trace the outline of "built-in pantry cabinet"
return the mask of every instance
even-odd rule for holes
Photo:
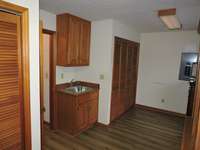
[[[120,116],[135,104],[136,91],[137,79],[138,66],[139,54],[139,43],[116,37],[115,38],[115,49],[114,54],[113,71],[112,88],[111,109],[111,121],[115,119]]]
[[[57,65],[69,67],[72,66],[85,66],[89,65],[90,47],[90,42],[91,26],[91,22],[73,15],[66,13],[64,14],[57,15],[57,41],[58,39],[57,45],[58,43],[57,50]]]

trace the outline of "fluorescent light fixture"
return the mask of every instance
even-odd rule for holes
[[[182,28],[182,26],[177,17],[176,16],[176,10],[174,7],[173,9],[169,9],[161,10],[158,11],[158,15],[163,22],[167,27],[167,28],[171,30],[180,29]]]

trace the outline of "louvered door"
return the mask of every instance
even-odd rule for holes
[[[23,135],[24,131],[22,131],[23,127],[23,108],[22,77],[21,50],[20,45],[21,41],[20,36],[21,31],[20,30],[20,17],[15,15],[6,13],[4,12],[0,12],[0,149],[7,150],[20,150],[24,148],[24,139]]]

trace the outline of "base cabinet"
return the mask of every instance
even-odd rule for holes
[[[87,129],[97,122],[98,108],[98,91],[94,91],[90,93],[86,93],[82,95],[72,95],[61,92],[57,92],[57,96],[58,112],[57,117],[58,115],[58,130],[59,130],[63,131],[72,135],[75,135],[86,129]]]

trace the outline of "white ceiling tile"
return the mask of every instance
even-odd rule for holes
[[[173,8],[173,7],[177,8],[177,16],[179,17],[180,21],[183,25],[183,29],[187,30],[190,29],[195,29],[200,15],[200,0],[40,0],[40,8],[46,10],[55,14],[63,13],[64,12],[68,12],[92,21],[95,20],[111,18],[117,19],[130,24],[137,30],[141,32],[146,32],[165,31],[166,27],[162,24],[161,20],[157,16],[157,10],[162,9],[169,8]]]

